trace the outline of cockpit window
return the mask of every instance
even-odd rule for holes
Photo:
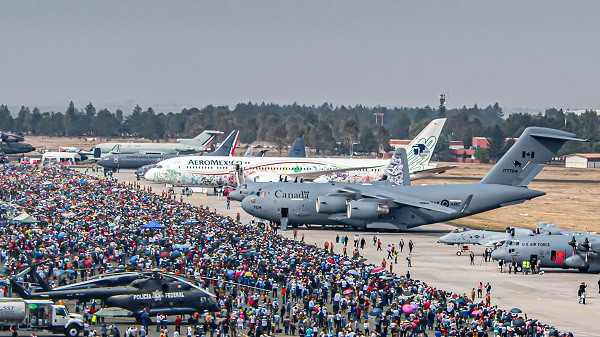
[[[162,167],[162,165],[157,165],[156,168],[161,169]]]

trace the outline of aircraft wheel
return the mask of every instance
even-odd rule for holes
[[[72,325],[67,326],[65,335],[69,337],[76,337],[79,335],[81,328],[78,326],[74,324],[70,324]]]
[[[457,251],[456,254],[457,256],[461,256],[462,254],[462,252],[461,251]]]
[[[586,268],[578,268],[579,272],[584,273],[586,273],[589,269],[589,267],[584,267]]]

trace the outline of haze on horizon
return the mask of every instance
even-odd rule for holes
[[[99,108],[109,105],[176,106],[234,105],[240,102],[319,104],[330,102],[335,105],[436,106],[439,93],[449,93],[449,107],[484,105],[498,102],[504,107],[543,108],[598,108],[600,87],[600,2],[562,2],[558,1],[446,2],[421,1],[407,2],[312,1],[298,2],[199,2],[189,1],[167,2],[132,1],[122,2],[94,2],[60,1],[55,2],[9,1],[0,4],[0,61],[0,103],[12,106],[66,106],[69,101],[94,103]]]

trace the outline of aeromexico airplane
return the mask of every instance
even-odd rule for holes
[[[205,156],[188,156],[183,158],[172,158],[159,162],[156,167],[151,169],[145,174],[145,178],[156,182],[184,186],[203,186],[210,187],[236,184],[236,176],[240,171],[246,180],[258,182],[278,181],[283,178],[301,178],[318,182],[334,181],[353,183],[380,180],[390,160],[374,159],[328,158],[253,157],[237,157],[229,158]],[[409,170],[412,179],[425,175],[444,172],[451,167],[442,167],[430,166],[429,162],[446,119],[435,119],[423,129],[419,134],[407,147]]]

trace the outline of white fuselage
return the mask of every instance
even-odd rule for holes
[[[363,182],[377,180],[381,178],[390,160],[377,159],[321,158],[258,157],[234,157],[230,158],[207,156],[189,156],[184,158],[175,158],[164,160],[146,173],[145,178],[156,182],[179,185],[219,186],[235,183],[236,167],[240,170],[246,178],[255,181],[275,181],[284,176],[290,177],[308,175],[315,177],[319,172],[323,172],[323,179],[342,182]],[[339,171],[332,174],[332,170]]]

